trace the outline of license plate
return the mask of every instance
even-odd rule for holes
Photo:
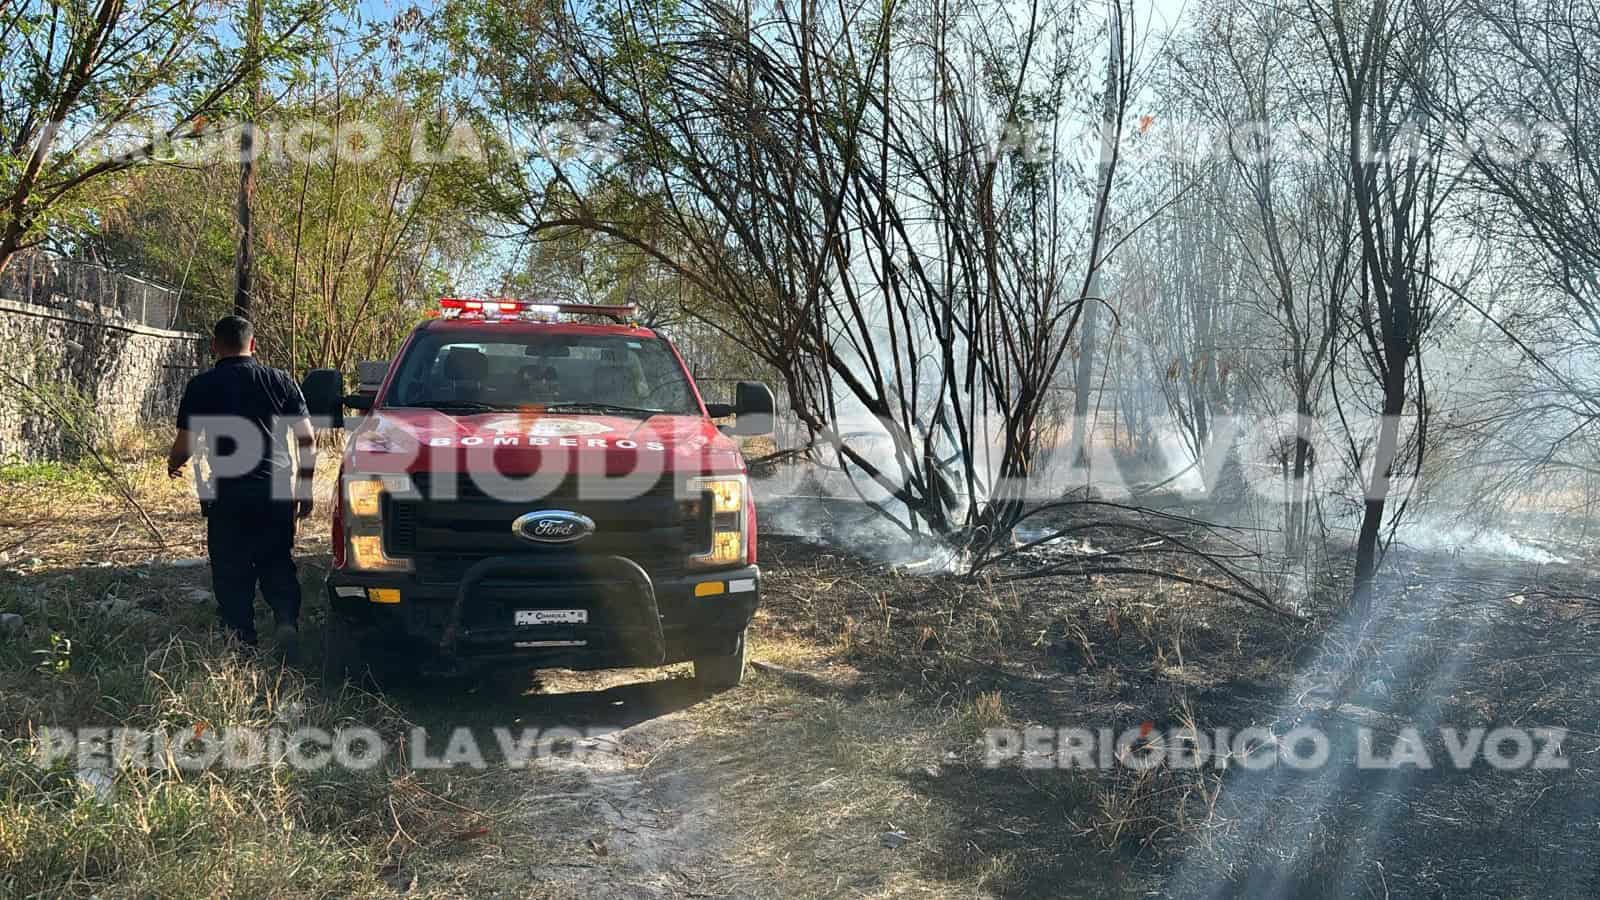
[[[561,624],[585,624],[588,620],[588,611],[581,609],[566,610],[543,609],[539,610],[520,610],[515,612],[514,621],[515,626],[531,626]]]

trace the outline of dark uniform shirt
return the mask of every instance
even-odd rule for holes
[[[206,435],[209,461],[215,480],[215,495],[218,500],[243,493],[264,495],[276,484],[276,496],[287,498],[293,464],[289,440],[290,423],[309,414],[300,388],[285,371],[262,365],[250,356],[239,356],[220,359],[213,368],[190,379],[181,401],[177,419],[178,428]]]

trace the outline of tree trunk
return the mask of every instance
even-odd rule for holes
[[[1100,255],[1108,214],[1107,209],[1110,193],[1116,126],[1121,107],[1123,62],[1121,0],[1112,0],[1108,5],[1110,28],[1106,83],[1101,125],[1101,141],[1097,183],[1101,202],[1097,215],[1091,219],[1090,252],[1090,276],[1086,292],[1086,306],[1081,324],[1080,351],[1076,369],[1076,390],[1074,404],[1075,455],[1074,464],[1088,469],[1090,432],[1089,401],[1098,333],[1098,306],[1101,302]]]
[[[1389,358],[1394,361],[1385,381],[1383,411],[1371,480],[1368,485],[1363,518],[1358,536],[1354,587],[1352,601],[1357,611],[1364,613],[1370,610],[1378,556],[1378,543],[1398,450],[1400,417],[1404,410],[1407,356],[1403,350],[1391,348]]]
[[[1285,524],[1285,553],[1292,558],[1302,550],[1309,527],[1309,476],[1315,464],[1309,434],[1304,433],[1311,420],[1310,401],[1305,388],[1301,387],[1298,392],[1296,429],[1293,458],[1292,480],[1289,485],[1290,499]]]
[[[1074,402],[1074,422],[1076,455],[1072,463],[1076,466],[1088,467],[1090,432],[1089,409],[1090,392],[1093,380],[1093,360],[1096,349],[1099,310],[1097,302],[1091,301],[1085,308],[1081,325],[1080,352],[1076,368],[1076,388]],[[1097,294],[1099,290],[1099,277],[1096,271],[1091,283],[1091,291]]]
[[[0,275],[4,274],[18,251],[20,244],[19,236],[20,232],[14,233],[9,227],[0,242]]]

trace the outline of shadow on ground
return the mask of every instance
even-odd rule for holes
[[[621,681],[625,677],[652,679],[650,671],[589,673],[548,672],[532,673],[525,669],[503,669],[428,683],[413,681],[385,687],[384,697],[400,714],[433,732],[446,733],[455,728],[490,729],[498,727],[578,730],[591,737],[622,731],[690,708],[712,696],[688,678]],[[585,682],[611,682],[599,687],[583,686]]]

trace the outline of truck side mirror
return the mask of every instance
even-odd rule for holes
[[[369,412],[374,408],[377,394],[387,376],[390,364],[389,360],[363,361],[357,363],[358,385],[357,392],[343,397],[343,406],[362,412]]]
[[[375,395],[381,386],[389,370],[390,361],[386,360],[362,361],[357,363],[358,385],[358,394]]]
[[[339,370],[323,368],[309,371],[303,380],[301,388],[308,410],[311,415],[326,419],[333,428],[343,428],[344,395],[343,377]]]
[[[775,399],[773,393],[765,384],[757,382],[739,382],[736,386],[736,397],[734,405],[734,412],[737,418],[731,429],[732,434],[743,436],[767,435],[773,432],[774,422]]]

